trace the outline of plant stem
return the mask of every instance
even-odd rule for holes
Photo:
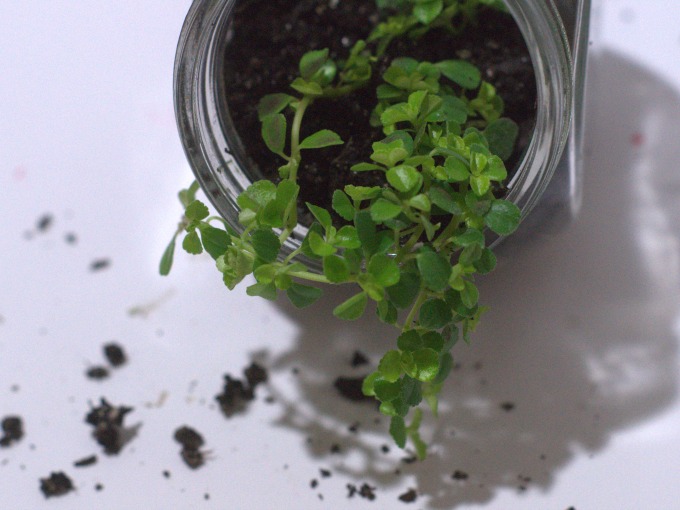
[[[312,101],[312,97],[305,94],[298,104],[291,128],[291,160],[295,163],[290,170],[289,179],[294,182],[296,181],[298,168],[300,160],[300,151],[299,147],[300,139],[300,128],[305,111]]]
[[[421,288],[421,289],[415,302],[404,322],[402,332],[406,331],[411,329],[411,326],[415,319],[415,317],[418,312],[420,308],[427,298],[427,291]]]

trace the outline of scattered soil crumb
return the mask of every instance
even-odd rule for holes
[[[352,484],[347,484],[348,498],[354,497],[354,495],[358,495],[363,498],[373,501],[376,498],[375,491],[376,488],[371,486],[364,482],[359,488]]]
[[[416,501],[417,497],[417,493],[415,489],[411,488],[406,492],[402,494],[398,497],[399,500],[406,503],[411,503]]]
[[[43,233],[49,230],[53,223],[54,219],[53,214],[47,213],[39,217],[36,223],[36,230],[41,233]]]
[[[16,393],[20,391],[20,387],[18,384],[14,384],[10,387],[10,391],[13,393]]]
[[[313,490],[314,489],[318,486],[319,483],[317,479],[312,479],[310,482],[310,486]]]
[[[331,445],[330,449],[330,453],[333,454],[337,454],[341,453],[341,449],[340,445],[336,443],[336,444]]]
[[[337,377],[334,382],[334,386],[341,396],[350,401],[374,401],[374,399],[363,394],[362,387],[364,377]]]
[[[90,270],[91,272],[95,272],[103,270],[107,268],[111,265],[111,263],[110,259],[106,258],[99,258],[101,259],[96,259],[91,262],[90,265]]]
[[[73,490],[74,488],[72,481],[64,472],[52,472],[49,477],[40,479],[40,489],[46,498],[64,495]]]
[[[417,461],[417,457],[414,455],[410,455],[412,456],[401,458],[402,462],[406,464],[412,464],[416,462]]]
[[[501,409],[502,409],[507,412],[509,412],[515,409],[516,406],[515,403],[511,402],[504,402],[500,404]]]
[[[328,478],[332,476],[332,474],[330,470],[324,469],[323,468],[319,470],[319,471],[322,478]]]
[[[166,470],[165,469],[162,473],[163,476],[167,479],[168,479],[172,476],[171,475],[170,471]]]
[[[348,427],[348,431],[355,434],[358,433],[359,427],[360,427],[360,423],[359,422],[355,422]]]
[[[67,244],[72,245],[76,244],[77,242],[77,237],[75,233],[69,232],[64,235],[64,240]]]
[[[123,365],[127,362],[127,357],[125,352],[123,348],[118,344],[114,342],[110,342],[103,346],[103,352],[105,357],[109,364],[113,367],[119,367]]]
[[[267,381],[268,377],[267,371],[261,366],[253,362],[244,371],[245,383],[243,380],[234,378],[229,374],[224,375],[224,381],[223,391],[215,397],[224,415],[229,418],[235,414],[245,411],[247,404],[255,398],[255,390],[258,385]]]
[[[90,466],[96,464],[98,459],[96,455],[90,455],[92,456],[85,457],[74,462],[73,465],[76,467],[85,467]]]
[[[200,449],[204,442],[202,435],[192,428],[187,426],[183,426],[175,430],[174,439],[182,445],[182,449],[180,454],[184,462],[192,469],[196,469],[202,466],[205,462],[205,458],[204,454]]]
[[[207,500],[211,499],[210,498],[210,494],[206,493],[204,495],[204,499]]]
[[[98,483],[95,486],[95,490],[98,491],[98,492],[103,490],[104,486],[102,484]]]
[[[381,451],[386,454],[390,452],[390,447],[387,445],[382,445],[381,447]]]
[[[353,356],[351,362],[351,366],[355,368],[364,365],[369,364],[369,359],[361,352],[357,350],[353,354]]]
[[[87,369],[86,374],[87,378],[94,380],[102,380],[108,378],[110,374],[109,370],[103,366],[94,366]]]
[[[12,443],[20,441],[24,435],[23,424],[21,417],[17,416],[5,416],[0,424],[3,434],[0,438],[0,447],[9,447]]]
[[[452,473],[452,478],[456,480],[467,480],[469,477],[468,473],[464,471],[460,470],[455,470],[453,474]]]
[[[96,428],[93,434],[98,444],[104,447],[105,454],[117,454],[133,435],[130,430],[124,428],[123,423],[125,415],[133,411],[133,408],[124,406],[117,407],[110,404],[104,398],[100,398],[100,406],[92,408],[85,418],[86,422]]]

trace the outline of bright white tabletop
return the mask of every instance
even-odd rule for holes
[[[0,55],[0,203],[4,218],[0,246],[0,415],[22,415],[27,434],[19,444],[0,450],[0,507],[10,509],[194,509],[406,508],[510,510],[672,510],[680,508],[679,310],[680,306],[680,28],[680,3],[673,0],[610,0],[598,3],[588,93],[586,183],[582,215],[567,231],[508,252],[494,276],[481,284],[484,300],[491,308],[471,347],[457,346],[455,354],[462,365],[445,389],[442,417],[426,424],[435,446],[426,463],[402,464],[402,451],[381,452],[386,426],[365,418],[371,409],[342,402],[331,387],[335,376],[360,374],[348,364],[355,348],[375,357],[393,335],[370,320],[352,324],[329,320],[329,309],[342,297],[328,298],[304,313],[246,296],[243,287],[228,294],[209,259],[179,255],[168,279],[157,276],[157,262],[181,212],[175,192],[192,180],[174,124],[171,77],[175,45],[189,0],[101,1],[28,0],[0,2]],[[100,396],[135,407],[127,422],[141,425],[136,438],[116,457],[101,455],[82,416]],[[262,389],[246,414],[226,420],[212,404],[225,372],[237,375],[254,357],[270,367],[271,385]],[[181,462],[171,434],[185,423],[203,433],[212,460],[193,472]],[[114,338],[127,349],[131,362],[102,383],[85,379],[85,368],[101,362],[101,345]],[[77,485],[77,493],[44,501],[37,479],[63,469]],[[347,499],[346,483],[376,485],[377,500]],[[411,486],[421,493],[416,503],[407,506],[396,498]],[[99,452],[96,466],[74,469],[72,461]],[[35,222],[47,212],[55,218],[47,232],[35,233]],[[110,268],[91,273],[89,263],[102,257],[111,260]],[[129,315],[129,308],[152,304],[147,316]],[[464,482],[450,478],[455,469],[470,474]],[[510,413],[498,407],[509,400],[516,405]],[[76,244],[64,242],[68,232],[77,234]],[[320,468],[332,470],[331,478],[320,478]],[[341,454],[329,453],[334,443],[341,445]],[[357,435],[346,428],[359,420]]]

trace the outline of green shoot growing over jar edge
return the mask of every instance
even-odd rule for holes
[[[182,246],[190,254],[209,253],[230,290],[251,273],[256,281],[246,289],[247,294],[273,300],[282,292],[297,308],[311,305],[323,294],[319,284],[354,285],[358,291],[332,311],[340,319],[357,320],[372,303],[380,320],[396,327],[396,345],[382,356],[376,371],[365,378],[362,392],[379,400],[381,412],[391,418],[389,432],[402,449],[410,439],[419,458],[425,458],[427,448],[419,433],[422,401],[437,415],[439,393],[453,365],[452,348],[460,339],[468,343],[483,311],[474,276],[493,271],[497,258],[486,245],[485,228],[501,236],[511,234],[520,222],[520,210],[500,197],[507,174],[504,162],[512,153],[518,131],[516,124],[503,116],[503,102],[491,84],[483,81],[479,69],[464,60],[429,62],[400,57],[392,60],[377,88],[372,123],[381,127],[385,138],[374,141],[369,159],[350,167],[352,172],[378,171],[384,178],[383,186],[346,186],[333,192],[332,209],[342,221],[335,223],[330,211],[310,203],[305,204],[315,219],[300,247],[284,257],[280,250],[297,224],[299,186],[296,180],[305,152],[343,143],[339,135],[325,128],[301,139],[300,130],[310,104],[350,93],[368,84],[375,65],[393,38],[408,35],[416,37],[436,25],[456,30],[473,18],[480,4],[505,9],[499,0],[378,0],[379,5],[393,13],[366,38],[352,46],[345,61],[332,61],[327,49],[310,51],[300,58],[299,75],[291,84],[292,93],[274,93],[259,100],[258,112],[266,145],[282,162],[278,184],[268,180],[255,181],[237,199],[242,232],[233,231],[220,217],[210,217],[207,206],[196,199],[197,183],[179,193],[185,213],[160,263],[161,275],[169,273],[177,236],[185,231]],[[298,259],[299,254],[321,262],[322,272],[318,274]]]

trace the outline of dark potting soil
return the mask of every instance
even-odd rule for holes
[[[0,447],[7,447],[20,440],[24,435],[22,418],[18,416],[5,416],[0,424],[2,431],[2,435],[0,438]]]
[[[404,493],[399,496],[398,499],[403,502],[407,503],[411,503],[416,501],[417,497],[417,493],[415,489],[411,488]]]
[[[111,342],[113,343],[108,343],[103,346],[103,352],[105,357],[109,364],[113,367],[119,367],[126,363],[127,357],[123,348],[119,344]]]
[[[104,449],[105,453],[110,454],[117,454],[132,436],[134,431],[125,428],[123,423],[126,415],[134,410],[133,408],[124,406],[113,406],[101,397],[99,406],[93,408],[86,414],[85,421],[94,427],[93,437]]]
[[[98,459],[96,455],[90,455],[92,456],[85,457],[76,461],[73,463],[74,467],[86,467],[91,466],[97,463]]]
[[[380,76],[394,57],[403,56],[434,62],[449,59],[465,58],[478,66],[484,78],[496,87],[506,106],[504,115],[518,123],[520,131],[517,147],[507,166],[511,175],[530,139],[535,120],[536,92],[532,64],[522,36],[511,16],[486,8],[480,15],[478,25],[458,37],[440,29],[431,31],[416,41],[406,38],[392,41],[384,58],[374,70],[372,83],[352,95],[331,101],[321,100],[311,106],[303,121],[302,138],[320,129],[330,129],[338,133],[345,143],[339,146],[305,152],[299,175],[302,200],[329,208],[333,191],[347,184],[364,185],[382,185],[382,176],[373,172],[351,173],[349,167],[358,162],[370,160],[371,142],[383,138],[381,130],[369,126],[370,113],[376,104],[375,88],[381,81]],[[252,0],[239,3],[234,12],[233,35],[226,52],[225,85],[229,114],[237,131],[249,165],[255,169],[254,178],[264,177],[278,180],[278,167],[285,162],[270,152],[262,140],[256,108],[260,98],[271,93],[293,91],[288,86],[297,75],[299,58],[311,49],[329,48],[332,59],[343,59],[357,39],[365,39],[379,19],[374,0],[343,0],[339,2],[324,0]]]
[[[249,402],[255,399],[255,390],[258,385],[267,381],[268,375],[265,369],[261,366],[254,362],[243,371],[245,380],[235,378],[229,374],[224,375],[224,383],[222,392],[215,397],[224,415],[229,418],[234,415],[245,411]]]
[[[64,495],[75,489],[70,478],[64,472],[52,472],[49,477],[40,479],[40,489],[46,498]]]
[[[334,382],[334,386],[341,396],[348,400],[357,402],[362,401],[368,401],[375,402],[374,397],[368,397],[362,393],[362,388],[364,377],[337,377]]]
[[[196,469],[204,464],[205,460],[205,454],[199,449],[203,446],[204,442],[202,435],[192,428],[187,426],[183,426],[175,430],[174,439],[182,445],[182,449],[180,455],[184,462],[192,469]]]
[[[353,368],[364,365],[369,364],[369,359],[362,352],[357,350],[358,351],[354,351],[352,359],[350,363]]]
[[[97,380],[102,380],[108,378],[110,374],[109,370],[103,366],[94,366],[89,368],[88,368],[86,372],[86,376],[90,379]]]

